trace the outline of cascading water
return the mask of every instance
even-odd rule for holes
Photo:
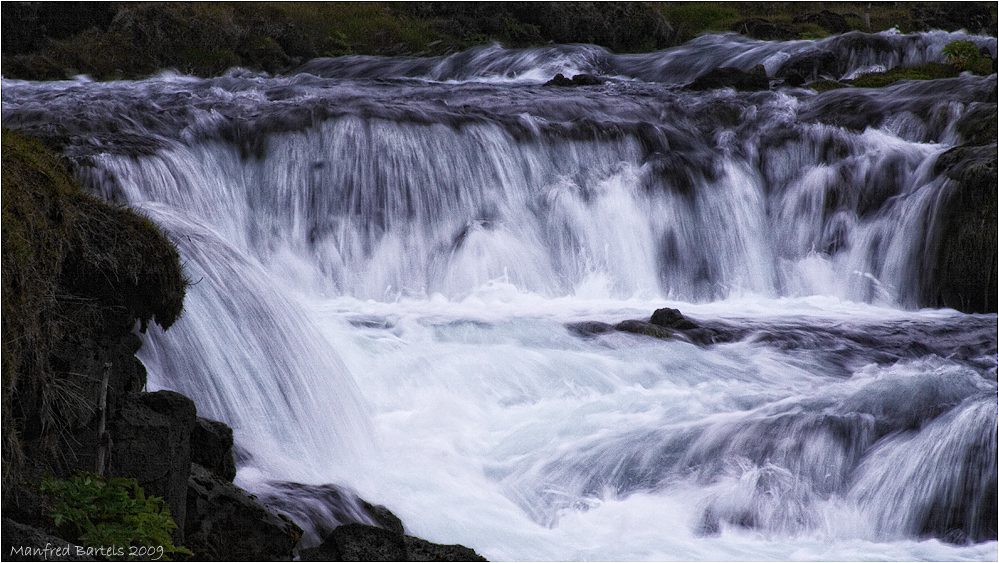
[[[970,76],[869,90],[696,93],[677,87],[716,65],[780,67],[818,49],[839,50],[839,77],[877,66],[926,61],[961,34],[932,33],[908,36],[851,34],[816,42],[758,42],[728,35],[703,37],[683,47],[646,55],[615,55],[588,45],[514,51],[491,47],[440,59],[345,58],[313,61],[291,76],[271,77],[238,70],[208,80],[165,74],[142,82],[3,82],[3,124],[63,138],[83,180],[99,195],[141,209],[177,242],[191,281],[183,316],[168,333],[151,328],[140,353],[153,387],[176,389],[194,398],[201,414],[233,425],[240,452],[239,485],[294,505],[296,496],[282,482],[345,484],[399,514],[411,532],[434,541],[468,544],[490,559],[544,560],[825,559],[994,559],[996,555],[996,317],[917,309],[940,203],[953,185],[932,169],[938,155],[961,142],[958,122],[975,105],[995,103],[995,77]],[[572,323],[644,318],[663,305],[731,333],[730,342],[704,346],[613,331],[591,334],[570,330]],[[553,74],[586,71],[615,77],[601,86],[565,90],[539,85]],[[995,53],[995,38],[970,38]]]

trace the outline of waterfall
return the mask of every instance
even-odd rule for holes
[[[770,73],[818,52],[837,52],[836,79],[873,68],[936,60],[941,46],[966,34],[848,34],[817,41],[765,42],[713,34],[659,53],[621,56],[584,44],[509,51],[494,45],[440,58],[344,57],[311,61],[290,75],[273,77],[237,69],[212,80],[167,73],[138,82],[3,82],[4,125],[61,137],[82,181],[96,194],[147,213],[178,246],[190,281],[183,317],[167,332],[151,326],[139,353],[153,388],[172,388],[193,397],[201,413],[233,426],[239,453],[239,485],[276,496],[285,482],[344,484],[401,515],[411,532],[444,543],[462,542],[492,559],[991,559],[996,554],[996,318],[947,310],[920,310],[941,206],[955,183],[933,170],[938,156],[962,141],[962,115],[995,99],[995,77],[970,76],[872,89],[690,92],[679,87],[714,66],[765,66]],[[574,322],[643,319],[666,305],[731,337],[709,347],[615,331],[580,335],[566,328]],[[605,85],[569,89],[541,85],[556,72],[602,74]],[[995,38],[969,37],[994,53]]]

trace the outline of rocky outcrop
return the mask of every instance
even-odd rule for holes
[[[398,532],[374,526],[357,523],[352,523],[337,527],[319,547],[302,550],[300,556],[302,561],[418,561],[422,562],[439,561],[487,561],[473,550],[460,545],[445,545],[437,544]]]
[[[650,319],[650,323],[675,330],[686,330],[700,328],[697,324],[684,317],[679,310],[670,308],[663,308],[655,310]]]
[[[236,467],[233,449],[234,445],[233,430],[223,423],[205,418],[198,417],[191,434],[191,462],[202,466],[218,477],[231,483],[234,479],[236,474]]]
[[[678,340],[704,346],[736,340],[745,336],[745,331],[740,332],[717,322],[707,326],[684,317],[678,309],[662,308],[656,310],[648,321],[633,319],[622,321],[614,325],[596,321],[586,321],[567,324],[566,328],[578,337],[591,337],[614,332],[624,332],[666,340]]]
[[[192,400],[178,393],[170,391],[159,391],[154,393],[134,393],[127,396],[122,407],[111,428],[112,444],[108,475],[135,478],[146,493],[161,497],[165,500],[178,527],[176,542],[182,545],[188,480],[191,471],[190,452],[190,435],[195,424],[196,409]]]
[[[929,257],[928,279],[924,280],[923,306],[944,306],[971,313],[997,313],[997,239],[999,235],[997,231],[997,161],[996,144],[977,147],[963,146],[949,150],[938,158],[934,172],[945,175],[953,182],[951,190],[937,213],[934,250]]]
[[[408,561],[419,562],[474,561],[488,561],[473,550],[461,545],[447,545],[437,544],[412,536],[404,536]]]
[[[762,65],[757,65],[748,71],[727,67],[716,68],[697,78],[684,88],[688,90],[701,91],[723,88],[732,88],[738,91],[750,92],[754,91],[769,90],[770,82],[765,69]]]
[[[142,342],[133,331],[144,330],[150,320],[168,328],[180,315],[186,284],[175,247],[145,218],[121,207],[112,207],[82,192],[63,164],[41,144],[18,133],[3,130],[3,316],[3,437],[4,496],[13,482],[38,478],[46,472],[63,477],[77,470],[96,470],[100,451],[109,454],[108,439],[115,440],[116,424],[129,395],[145,387],[146,371],[134,355]]]
[[[595,76],[587,74],[580,74],[574,75],[570,80],[560,73],[555,75],[552,79],[544,84],[544,86],[574,87],[583,86],[593,86],[603,84],[604,80]]]
[[[191,469],[187,490],[186,509],[187,516],[184,530],[185,546],[194,552],[196,559],[207,561],[225,561],[290,560],[301,536],[301,528],[287,517],[269,511],[257,502],[256,498],[237,486],[215,475],[200,465],[194,464]]]

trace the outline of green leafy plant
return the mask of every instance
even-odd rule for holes
[[[971,41],[966,40],[950,42],[943,48],[942,52],[946,57],[948,62],[960,71],[969,70],[975,73],[981,65],[983,59],[976,44]]]
[[[80,472],[65,480],[48,477],[41,482],[39,489],[51,499],[46,512],[56,527],[72,526],[83,546],[97,548],[116,548],[105,552],[115,558],[132,558],[136,553],[133,547],[158,548],[163,560],[169,560],[168,554],[192,554],[186,548],[174,545],[170,534],[178,527],[170,514],[169,508],[160,497],[146,495],[135,479],[117,478],[106,479],[95,473]]]

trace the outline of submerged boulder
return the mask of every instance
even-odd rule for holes
[[[672,330],[646,322],[638,320],[626,320],[617,324],[614,328],[619,331],[626,332],[663,339],[671,339],[674,335]]]
[[[578,336],[590,336],[612,332],[615,330],[614,326],[610,324],[596,321],[584,321],[580,322],[567,324],[566,327],[570,332]]]

